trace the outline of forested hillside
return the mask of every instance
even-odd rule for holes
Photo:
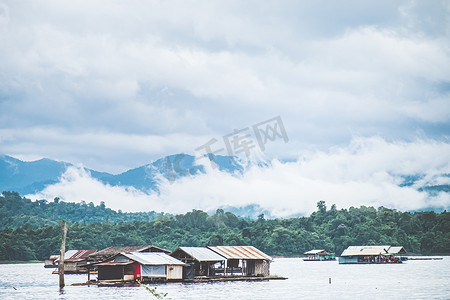
[[[50,202],[46,200],[42,200],[32,201],[26,198],[22,198],[17,192],[10,192],[4,191],[2,196],[0,196],[0,230],[7,227],[12,228],[22,227],[26,225],[38,226],[47,225],[56,225],[60,220],[64,220],[70,223],[75,223],[88,224],[98,222],[108,222],[115,223],[124,221],[128,222],[133,221],[152,221],[164,214],[152,211],[143,213],[129,213],[117,212],[105,207],[103,201],[98,207],[91,203],[69,203],[61,201],[57,197]]]
[[[323,201],[317,203],[317,211],[306,217],[283,219],[265,219],[263,214],[254,220],[243,219],[220,209],[213,215],[197,210],[175,216],[153,213],[118,213],[103,206],[84,204],[64,203],[56,199],[52,202],[40,201],[33,202],[13,192],[4,192],[0,200],[0,212],[2,229],[0,233],[0,260],[20,260],[43,259],[58,252],[60,244],[60,228],[57,220],[64,219],[69,222],[69,228],[66,249],[100,249],[112,246],[137,245],[151,244],[171,250],[179,246],[234,245],[252,245],[271,255],[297,256],[308,250],[315,248],[322,248],[334,251],[339,255],[348,245],[388,244],[404,246],[409,253],[422,254],[450,254],[450,213],[420,212],[410,213],[382,207],[378,208],[368,207],[337,209],[333,204],[329,210]]]

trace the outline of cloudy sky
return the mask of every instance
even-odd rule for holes
[[[285,208],[309,211],[293,203],[302,198],[316,200],[321,184],[330,185],[329,194],[319,194],[331,203],[334,194],[343,207],[350,202],[389,203],[409,197],[409,189],[392,190],[399,179],[388,174],[407,172],[433,174],[450,173],[450,5],[448,1],[128,1],[72,1],[61,3],[53,1],[0,1],[0,152],[28,161],[44,157],[70,162],[101,171],[119,173],[170,154],[189,153],[213,139],[219,140],[212,148],[225,148],[222,138],[237,129],[252,129],[252,125],[280,116],[290,141],[277,140],[267,144],[262,154],[266,159],[283,161],[269,170],[255,170],[244,178],[226,180],[218,174],[166,186],[166,200],[177,199],[185,193],[201,202],[217,197],[216,203],[228,201],[201,186],[207,181],[212,186],[228,182],[227,191],[266,188],[259,196],[276,194],[282,190],[292,198]],[[415,206],[396,205],[404,209],[429,205],[420,192]],[[362,190],[372,188],[372,197],[360,201]],[[60,186],[52,187],[61,193],[69,188],[63,178]],[[104,196],[74,195],[95,200],[110,194]],[[440,203],[446,207],[450,200],[441,195]]]

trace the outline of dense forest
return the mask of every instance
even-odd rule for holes
[[[164,214],[153,212],[136,213],[129,213],[117,212],[108,208],[107,209],[103,201],[98,207],[91,202],[87,204],[83,201],[80,203],[66,203],[57,198],[50,202],[43,200],[32,201],[26,198],[22,198],[17,192],[10,192],[4,191],[2,196],[0,196],[0,229],[22,227],[26,225],[36,226],[49,225],[57,225],[62,220],[72,223],[79,223],[84,224],[109,222],[114,223],[121,222],[144,221],[153,221]]]
[[[61,234],[59,220],[65,219],[69,224],[66,249],[101,249],[111,246],[140,245],[152,244],[170,250],[180,246],[229,245],[252,245],[271,255],[298,256],[308,250],[316,248],[335,251],[339,255],[348,245],[402,245],[411,254],[450,254],[450,212],[436,213],[432,211],[422,212],[402,212],[384,207],[376,208],[362,206],[358,208],[338,209],[333,205],[328,209],[324,201],[317,202],[317,210],[308,217],[281,219],[265,219],[263,214],[253,220],[241,218],[231,213],[219,209],[212,216],[200,210],[194,210],[185,214],[175,215],[160,214],[155,212],[141,213],[128,213],[116,212],[105,207],[103,203],[98,206],[82,203],[66,203],[56,198],[51,202],[43,200],[31,201],[14,192],[4,192],[0,199],[0,260],[42,260],[59,251]]]

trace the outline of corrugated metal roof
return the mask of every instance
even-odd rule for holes
[[[68,260],[70,258],[78,252],[78,250],[69,250],[65,252],[64,256],[64,260]]]
[[[202,262],[203,261],[224,261],[225,259],[226,258],[220,255],[208,248],[204,247],[181,247],[171,253],[177,252],[175,251],[181,250],[183,251],[198,261]]]
[[[208,248],[228,259],[253,259],[272,260],[272,258],[253,246],[208,246]]]
[[[91,256],[110,256],[115,255],[119,253],[126,252],[141,252],[151,250],[149,251],[156,252],[161,252],[170,253],[170,251],[151,245],[143,245],[139,246],[133,246],[113,247],[109,247],[92,254]],[[157,251],[152,251],[152,250],[156,250]]]
[[[130,261],[124,262],[119,262],[111,261],[103,262],[95,264],[95,265],[104,266],[119,266],[132,264],[135,262],[131,260]]]
[[[74,261],[81,260],[85,258],[91,254],[97,252],[97,250],[74,250],[75,252],[68,258],[66,258],[67,254],[67,251],[65,255],[65,260],[68,261]]]
[[[173,257],[161,252],[133,252],[131,253],[121,253],[121,256],[122,255],[137,262],[138,262],[143,265],[184,265],[184,263]]]
[[[356,256],[371,255],[375,255],[388,254],[387,249],[391,248],[390,247],[389,245],[383,245],[381,246],[349,246],[346,250],[345,249],[341,255],[342,256]]]
[[[326,251],[322,249],[323,250],[311,250],[307,252],[303,253],[306,255],[312,255],[317,254],[321,252],[326,252]]]

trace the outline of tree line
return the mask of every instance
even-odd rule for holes
[[[411,254],[450,254],[450,212],[436,213],[432,211],[418,212],[404,212],[383,207],[378,208],[362,206],[358,208],[338,209],[333,205],[328,209],[324,201],[317,202],[317,210],[309,216],[283,219],[265,219],[264,214],[255,219],[245,219],[219,209],[212,216],[201,210],[193,210],[184,214],[175,215],[159,214],[154,212],[144,213],[121,213],[107,208],[103,205],[96,206],[87,204],[65,203],[61,201],[43,202],[28,200],[13,192],[4,192],[0,199],[0,260],[42,260],[53,254],[57,254],[60,246],[61,230],[57,220],[63,219],[69,222],[69,227],[65,249],[101,249],[112,246],[143,245],[155,245],[172,251],[180,246],[231,245],[252,245],[271,255],[290,256],[298,256],[311,249],[325,249],[333,251],[338,255],[350,245],[401,245]],[[2,219],[8,214],[8,221]]]

